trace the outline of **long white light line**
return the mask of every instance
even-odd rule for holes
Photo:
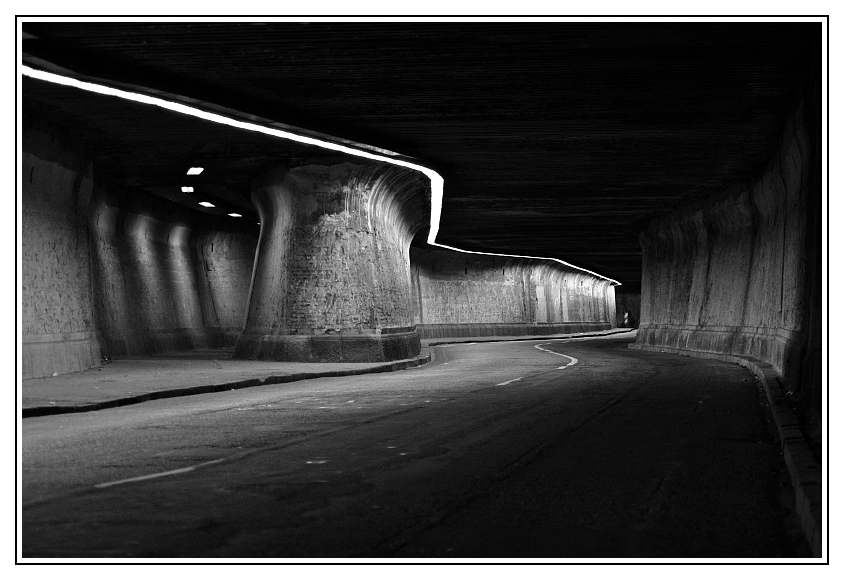
[[[372,153],[331,142],[253,123],[238,120],[183,104],[140,93],[132,92],[35,69],[22,64],[21,69],[23,75],[48,82],[155,106],[194,117],[248,131],[256,132],[344,153],[354,156],[366,158],[412,169],[424,173],[431,181],[431,204],[430,227],[427,241],[430,245],[464,253],[504,257],[554,261],[570,268],[582,271],[620,286],[617,281],[556,258],[503,254],[465,250],[437,243],[436,238],[438,232],[443,200],[444,179],[436,171],[421,165]]]

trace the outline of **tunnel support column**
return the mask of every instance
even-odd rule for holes
[[[245,325],[235,351],[238,358],[297,361],[362,362],[397,360],[416,356],[420,350],[419,336],[413,323],[410,279],[409,246],[415,231],[428,223],[430,192],[426,178],[416,172],[379,163],[355,163],[270,168],[253,181],[252,196],[262,223]]]

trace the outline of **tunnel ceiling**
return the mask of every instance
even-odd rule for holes
[[[813,56],[819,58],[820,24],[778,23],[130,23],[23,23],[25,63],[49,62],[77,73],[156,89],[417,157],[445,177],[443,216],[438,241],[467,249],[557,257],[617,279],[635,291],[641,278],[641,254],[636,234],[648,219],[753,179],[771,156]],[[28,79],[23,81],[24,117],[58,119],[96,151],[98,171],[178,202],[194,204],[178,195],[186,164],[203,159],[213,170],[201,176],[201,185],[219,201],[248,210],[249,176],[259,167],[282,158],[302,162],[321,159],[321,151],[250,134]]]

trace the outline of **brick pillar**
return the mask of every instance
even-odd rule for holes
[[[414,324],[408,247],[416,231],[428,223],[430,191],[427,179],[417,172],[378,163],[347,162],[329,166],[311,165],[292,168],[274,167],[253,180],[252,197],[260,216],[262,226],[244,330],[236,347],[236,357],[271,360],[345,362],[391,361],[416,356],[421,346]]]

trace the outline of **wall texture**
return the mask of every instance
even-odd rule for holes
[[[550,334],[612,328],[615,324],[615,308],[614,287],[608,282],[586,274],[543,261],[468,254],[444,250],[427,250],[413,247],[411,253],[414,322],[418,325],[422,338],[465,336]]]
[[[407,358],[419,353],[421,336],[550,334],[613,327],[614,292],[607,282],[537,261],[470,256],[449,251],[427,252],[414,249],[414,269],[411,277],[410,241],[427,223],[431,198],[427,179],[415,172],[377,163],[341,162],[333,165],[271,168],[254,179],[253,199],[263,222],[260,233],[232,226],[235,221],[191,212],[149,195],[96,178],[81,148],[52,129],[28,129],[24,135],[24,377],[34,377],[85,369],[98,364],[102,356],[114,357],[236,345],[237,357],[285,360],[374,361]]]
[[[818,415],[820,410],[820,199],[820,140],[817,110],[809,98],[797,108],[786,125],[779,148],[757,181],[701,205],[654,221],[641,236],[643,267],[641,324],[636,344],[641,347],[665,347],[687,351],[727,354],[756,358],[771,364],[781,375],[787,390],[802,391]]]
[[[420,350],[419,336],[413,327],[409,264],[409,244],[416,231],[427,223],[430,210],[430,192],[427,180],[419,173],[387,165],[359,162],[270,168],[253,182],[253,202],[260,214],[262,226],[245,330],[237,344],[236,357],[308,361],[372,361],[393,360],[415,356]]]
[[[93,169],[80,149],[64,136],[29,127],[24,131],[24,149],[22,157],[22,276],[21,284],[23,377],[38,377],[81,370],[97,365],[101,359],[94,321],[94,306],[87,229],[87,207],[93,190]]]
[[[197,257],[195,262],[199,298],[201,302],[205,326],[214,329],[227,347],[233,347],[242,330],[246,313],[248,295],[257,244],[257,235],[248,235],[235,231],[226,231],[219,229],[199,229],[192,237],[192,245]]]
[[[155,200],[142,192],[129,191],[95,178],[93,165],[86,160],[83,147],[54,127],[29,122],[23,133],[23,224],[22,236],[23,378],[41,377],[87,369],[99,364],[103,356],[140,355],[175,350],[233,345],[242,327],[258,234],[229,224],[225,219],[189,213],[167,202]]]
[[[147,199],[139,200],[131,193],[112,186],[97,186],[90,209],[91,257],[93,267],[96,320],[103,352],[109,356],[136,355],[189,349],[233,346],[242,325],[257,238],[246,233],[226,229],[225,220],[179,212],[165,203]]]

